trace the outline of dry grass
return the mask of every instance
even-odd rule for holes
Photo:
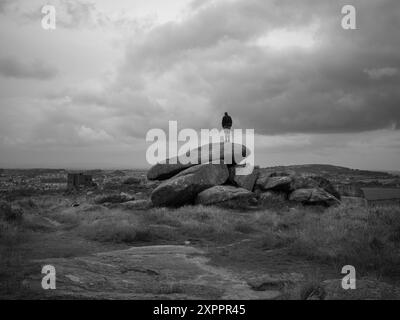
[[[98,205],[90,205],[81,200],[79,207],[73,209],[65,198],[47,196],[39,198],[25,200],[18,204],[29,213],[19,223],[0,222],[0,245],[11,248],[14,243],[25,241],[30,234],[36,232],[48,232],[55,231],[39,218],[44,216],[61,224],[55,229],[71,232],[83,238],[100,242],[115,243],[125,243],[131,245],[143,243],[181,243],[186,240],[196,239],[207,244],[229,243],[241,239],[254,237],[262,240],[261,250],[287,249],[289,254],[341,266],[348,264],[354,265],[357,269],[381,275],[394,275],[400,271],[400,206],[368,208],[361,208],[345,205],[327,209],[304,207],[273,209],[245,212],[228,210],[216,207],[188,206],[176,209],[156,208],[142,211],[111,209]],[[27,219],[31,213],[33,218]]]
[[[356,208],[344,205],[327,209],[300,207],[282,210],[266,210],[247,212],[238,212],[216,207],[188,206],[176,209],[156,208],[145,211],[125,211],[95,206],[84,206],[79,209],[69,208],[54,214],[53,218],[64,224],[70,224],[79,234],[88,239],[106,242],[119,242],[130,243],[161,240],[176,241],[187,239],[198,239],[220,243],[226,243],[237,239],[255,236],[262,238],[262,246],[264,250],[288,248],[290,254],[297,255],[336,265],[352,264],[359,270],[367,270],[382,274],[392,274],[399,271],[400,233],[400,207]],[[166,226],[161,233],[155,226]]]
[[[302,255],[306,257],[334,263],[338,265],[350,264],[355,266],[358,270],[369,270],[384,275],[399,273],[400,259],[400,210],[399,206],[370,208],[352,208],[344,206],[329,209],[319,216],[306,215],[303,220],[295,229],[294,240],[291,247],[291,253]]]

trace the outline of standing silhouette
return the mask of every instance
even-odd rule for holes
[[[222,119],[222,127],[224,131],[225,138],[224,142],[230,142],[231,131],[232,125],[232,119],[228,114],[226,111]]]

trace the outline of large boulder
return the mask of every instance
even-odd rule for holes
[[[341,197],[339,193],[334,187],[329,180],[317,175],[293,175],[292,177],[291,190],[304,189],[319,188],[323,189],[327,192],[334,196],[338,199]]]
[[[235,164],[239,163],[248,156],[250,155],[250,150],[243,145],[226,142],[227,143],[216,143],[198,147],[187,152],[181,156],[170,158],[161,163],[156,164],[150,168],[147,174],[147,178],[150,180],[166,180],[174,176],[184,170],[199,164],[211,163],[216,164]],[[184,155],[185,159],[181,158]]]
[[[151,195],[151,201],[156,206],[178,206],[190,203],[192,203],[198,194],[203,191],[214,186],[224,184],[227,180],[229,176],[229,172],[227,166],[223,164],[200,164],[183,171],[169,180],[164,182],[154,189]]]
[[[304,204],[317,204],[329,206],[341,203],[337,198],[332,195],[321,188],[310,188],[308,189],[298,189],[292,192],[289,197],[290,201],[300,202]]]
[[[253,168],[253,170],[251,174],[245,175],[240,175],[236,174],[236,169],[240,167],[238,166],[233,166],[229,168],[229,180],[232,185],[249,190],[249,191],[253,191],[255,184],[259,174],[259,168],[257,167]]]
[[[224,185],[226,186],[216,186],[205,190],[198,194],[195,203],[203,205],[218,205],[232,207],[243,207],[247,206],[251,203],[254,198],[254,194],[250,191],[243,188],[239,188],[232,186]]]
[[[291,189],[292,179],[290,176],[269,176],[267,177],[263,176],[260,178],[258,178],[256,184],[259,189],[266,191],[270,190],[274,191],[283,192],[290,192]]]
[[[319,188],[323,189],[327,192],[334,196],[338,199],[340,199],[340,194],[331,183],[330,181],[320,176],[316,175],[309,175],[297,174],[292,171],[273,171],[270,169],[262,169],[256,182],[256,188],[265,191],[271,191],[284,192],[289,193],[295,190],[302,189],[312,189]]]

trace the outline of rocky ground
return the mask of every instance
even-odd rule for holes
[[[255,168],[250,175],[236,175],[239,165],[214,164],[184,165],[167,163],[154,166],[148,173],[148,180],[129,177],[111,190],[101,189],[73,191],[55,194],[16,197],[0,200],[0,297],[7,299],[25,298],[36,299],[394,299],[400,298],[400,207],[367,208],[362,201],[348,201],[339,194],[328,180],[315,174],[299,174],[295,172]],[[341,285],[343,265],[353,265],[357,271],[357,290],[344,290]],[[43,265],[53,265],[56,270],[56,290],[43,290],[41,286]],[[246,155],[247,150],[242,148],[232,161]]]
[[[133,209],[117,203],[95,204],[99,196],[49,196],[30,199],[29,205],[25,200],[18,204],[25,210],[19,221],[2,223],[1,252],[0,294],[2,298],[67,299],[240,299],[390,299],[399,297],[397,276],[393,270],[375,269],[360,269],[358,281],[360,290],[344,291],[340,285],[342,263],[340,259],[330,259],[332,245],[318,245],[322,256],[310,254],[316,251],[315,247],[301,247],[298,231],[307,232],[302,222],[306,215],[320,220],[321,216],[334,216],[344,208],[287,208],[245,211],[199,206],[190,206],[177,209],[153,208]],[[57,269],[57,290],[44,291],[41,287],[41,268],[45,265],[52,265]],[[374,244],[379,246],[380,239]],[[357,258],[356,267],[360,265]]]

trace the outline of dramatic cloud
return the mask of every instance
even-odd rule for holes
[[[156,101],[164,101],[161,107],[169,112],[172,118],[187,122],[188,111],[197,113],[196,121],[190,121],[190,126],[199,127],[210,124],[224,111],[230,111],[242,127],[254,128],[262,134],[356,132],[393,127],[397,128],[400,120],[400,94],[398,90],[400,80],[396,70],[400,66],[398,32],[400,25],[399,12],[396,1],[354,1],[359,15],[359,29],[354,31],[346,31],[341,28],[340,4],[326,1],[287,1],[271,2],[250,0],[217,2],[203,6],[182,22],[158,26],[142,37],[133,39],[127,49],[126,62],[120,70],[120,85],[145,92]],[[384,77],[383,83],[370,82]]]
[[[232,116],[235,128],[255,128],[259,162],[282,164],[290,162],[328,162],[357,167],[394,168],[395,160],[400,154],[399,136],[400,118],[400,4],[398,0],[353,0],[357,15],[357,30],[343,30],[341,8],[349,1],[311,0],[269,0],[196,0],[182,5],[183,1],[121,1],[54,1],[57,12],[57,29],[49,33],[40,28],[40,0],[28,5],[18,0],[10,11],[10,1],[0,1],[0,11],[6,19],[1,23],[0,36],[7,45],[0,62],[1,146],[6,146],[9,155],[13,148],[43,148],[52,154],[55,149],[64,148],[60,154],[71,148],[103,148],[102,155],[111,149],[122,158],[128,148],[143,151],[145,135],[150,128],[166,128],[169,120],[177,120],[180,128],[219,128],[221,115],[227,110]],[[161,9],[167,12],[161,19],[154,18]],[[86,153],[86,160],[97,158]],[[135,162],[145,164],[142,158]],[[17,88],[15,79],[21,82]]]

